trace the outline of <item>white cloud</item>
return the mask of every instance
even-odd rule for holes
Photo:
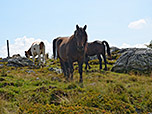
[[[146,19],[142,19],[129,23],[128,28],[133,29],[142,29],[147,23]]]
[[[49,53],[49,56],[53,55],[52,54],[52,42],[49,42],[46,40],[31,38],[27,38],[25,35],[24,37],[15,39],[14,45],[13,43],[12,45],[10,41],[10,47],[9,45],[10,49],[10,56],[14,55],[15,54],[20,54],[21,56],[25,56],[25,51],[27,51],[29,49],[33,42],[38,41],[43,41],[46,47],[46,53]],[[2,47],[1,46],[0,55],[2,57],[7,57],[7,49],[6,45]]]
[[[45,43],[46,49],[46,53],[49,53],[49,56],[52,56],[52,42],[49,42],[46,40],[31,38],[27,38],[25,35],[24,37],[15,39],[15,42],[12,44],[10,40],[10,56],[14,55],[15,54],[20,54],[21,56],[25,56],[24,52],[28,50],[33,42],[38,41],[43,41]],[[145,44],[149,45],[147,44],[149,44],[149,42],[147,43],[141,44],[132,45],[124,43],[123,44],[118,46],[118,45],[109,44],[111,45],[109,46],[115,46],[119,48],[136,48],[134,47],[139,48],[146,48],[146,45]],[[1,51],[0,49],[0,57],[7,57],[7,48],[5,44],[4,46],[0,47]]]
[[[147,48],[146,44],[147,46],[149,43],[138,44],[132,45],[126,43],[122,43],[124,44],[117,46],[119,45],[111,44],[110,43],[111,48],[113,46],[117,47],[121,49],[122,48]]]
[[[144,45],[149,43],[139,44],[132,45],[124,43],[119,47],[122,48],[146,48],[146,45]]]

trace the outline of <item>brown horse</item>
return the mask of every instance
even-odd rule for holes
[[[102,68],[102,59],[100,55],[101,53],[104,60],[105,66],[104,70],[107,70],[107,65],[105,64],[107,64],[105,52],[105,43],[107,47],[107,52],[108,56],[110,56],[111,57],[109,44],[105,41],[101,41],[103,42],[97,40],[97,41],[92,42],[88,43],[88,45],[86,54],[85,58],[86,56],[85,61],[86,65],[85,69],[87,70],[87,66],[89,66],[89,70],[91,67],[89,65],[88,60],[89,60],[88,56],[92,56],[97,55],[97,56],[99,60],[100,66],[100,71]]]
[[[54,57],[58,57],[60,59],[61,67],[63,71],[65,76],[66,76],[67,80],[69,80],[69,78],[73,79],[73,70],[74,72],[73,66],[73,62],[78,62],[80,78],[80,82],[83,82],[82,73],[82,67],[84,59],[87,49],[87,35],[86,30],[87,26],[86,25],[82,28],[77,25],[76,24],[76,29],[74,33],[75,34],[70,37],[59,37],[55,39],[54,38],[53,45],[53,53]]]

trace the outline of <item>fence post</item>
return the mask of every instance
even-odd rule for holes
[[[8,58],[10,58],[9,46],[9,40],[7,40],[7,46]]]

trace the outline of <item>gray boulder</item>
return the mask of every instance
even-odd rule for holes
[[[50,67],[48,70],[51,71],[53,71],[57,73],[57,74],[61,74],[62,73],[62,69]]]
[[[6,62],[10,59],[8,58],[4,58],[0,60],[0,62]]]
[[[31,70],[27,70],[26,72],[30,74],[31,73],[35,73],[35,71]]]
[[[111,48],[110,46],[110,51],[111,53],[115,53],[121,50],[117,47],[113,46]]]
[[[152,51],[151,49],[139,48],[129,48],[121,50],[120,51],[121,55],[122,54],[118,60],[117,60],[112,69],[112,71],[116,72],[120,72],[120,73],[124,72],[127,73],[131,71],[144,72],[151,72],[152,70]]]
[[[119,50],[118,54],[122,54],[126,52],[134,50],[135,51],[140,51],[144,50],[143,51],[148,49],[146,48],[123,48]]]
[[[9,58],[5,58],[1,60],[0,61],[1,62],[7,62],[7,66],[11,66],[18,67],[31,66],[29,67],[34,66],[33,62],[27,58],[23,57],[22,57],[18,54],[16,54],[14,55],[13,56]],[[2,65],[1,64],[1,66],[2,66]]]
[[[18,57],[16,58],[12,58],[8,60],[8,62],[7,66],[21,67],[28,66],[34,66],[33,62],[27,58],[23,57]]]
[[[3,68],[4,66],[4,64],[0,64],[0,68]]]

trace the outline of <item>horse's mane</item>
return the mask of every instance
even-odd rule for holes
[[[73,35],[69,37],[69,41],[74,41],[75,40],[74,33]]]

